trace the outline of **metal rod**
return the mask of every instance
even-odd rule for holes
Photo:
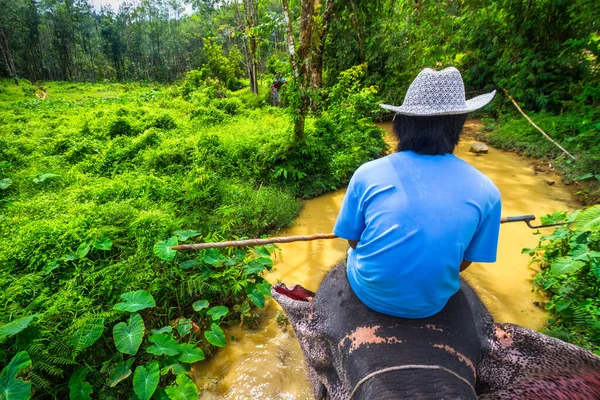
[[[253,239],[234,241],[190,244],[186,244],[170,247],[174,250],[180,251],[185,250],[200,250],[212,248],[239,247],[252,246],[259,246],[267,244],[280,243],[286,243],[300,241],[310,241],[324,239],[334,239],[339,237],[332,233],[327,234],[321,233],[316,234],[281,237],[276,237],[261,239]],[[536,219],[535,215],[524,215],[522,216],[514,216],[501,218],[500,223],[525,222],[530,228],[535,229],[567,224],[563,223],[536,226],[531,224],[531,221]]]

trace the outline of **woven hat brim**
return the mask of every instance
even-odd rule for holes
[[[403,115],[416,116],[425,116],[448,115],[464,114],[482,108],[491,102],[496,93],[496,89],[492,92],[475,97],[466,101],[465,108],[445,110],[433,109],[428,110],[421,106],[418,110],[411,107],[403,106],[396,106],[385,104],[379,104],[383,108]]]

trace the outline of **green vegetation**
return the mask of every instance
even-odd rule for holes
[[[600,204],[581,211],[577,211],[569,216],[563,212],[558,212],[542,217],[542,224],[566,222],[571,223],[557,229],[550,235],[540,237],[540,242],[536,248],[523,250],[523,252],[533,256],[532,262],[538,263],[543,270],[535,277],[534,285],[549,297],[546,307],[550,315],[546,331],[550,335],[590,349],[600,356]]]
[[[0,388],[19,392],[30,386],[36,398],[93,398],[139,397],[182,398],[176,393],[196,390],[185,375],[191,364],[227,343],[223,329],[235,321],[250,325],[256,323],[255,307],[263,307],[271,288],[260,274],[271,268],[270,247],[180,254],[170,248],[179,243],[259,236],[289,225],[300,209],[298,197],[308,198],[345,185],[355,168],[385,151],[382,132],[369,117],[376,105],[374,88],[363,88],[364,68],[358,67],[342,75],[340,83],[331,89],[331,100],[319,118],[308,118],[304,142],[294,142],[289,115],[283,109],[268,107],[243,91],[237,96],[212,79],[198,79],[199,71],[191,71],[180,85],[167,87],[126,84],[82,84],[47,82],[42,85],[47,95],[46,101],[3,80],[0,114],[0,301],[4,306],[0,322],[0,365],[6,366],[0,377]]]
[[[260,274],[269,267],[267,249],[179,254],[171,249],[176,243],[256,236],[287,226],[297,213],[302,199],[344,186],[355,168],[385,151],[381,132],[371,121],[379,116],[375,97],[399,105],[410,82],[422,68],[455,66],[462,72],[469,97],[498,88],[498,95],[485,114],[491,144],[553,161],[571,178],[592,183],[584,190],[587,202],[597,199],[600,174],[600,37],[598,0],[454,0],[432,1],[247,0],[231,2],[200,0],[189,2],[149,0],[96,10],[88,0],[0,0],[0,78],[13,78],[0,81],[0,299],[4,307],[0,319],[0,388],[22,397],[31,390],[37,398],[113,398],[122,396],[183,398],[196,395],[184,371],[198,355],[197,344],[207,353],[226,342],[221,329],[234,321],[253,324],[256,307],[262,307],[269,290]],[[545,269],[537,282],[552,295],[550,332],[567,332],[571,341],[598,348],[595,293],[597,298],[597,229],[581,230],[575,224],[543,239],[534,253]],[[566,159],[516,112],[503,91],[509,92],[541,127],[579,158],[576,162]],[[271,107],[270,84],[278,73],[288,80],[281,90],[283,109]],[[131,306],[138,297],[152,297],[154,304],[134,311]]]
[[[507,150],[522,152],[526,155],[546,160],[555,165],[567,181],[584,181],[587,187],[580,192],[583,202],[595,204],[600,196],[600,139],[600,109],[588,107],[581,111],[573,111],[560,115],[553,115],[546,112],[534,113],[530,115],[534,122],[552,136],[552,138],[577,157],[576,161],[567,156],[557,147],[549,141],[524,118],[507,115],[497,120],[485,120],[488,134],[482,138],[494,146]]]

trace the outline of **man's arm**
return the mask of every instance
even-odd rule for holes
[[[460,272],[464,271],[466,269],[470,266],[472,262],[471,261],[463,260],[460,265]]]
[[[348,240],[349,245],[352,249],[356,249],[358,241],[359,240]]]

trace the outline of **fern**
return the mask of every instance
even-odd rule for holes
[[[571,342],[572,338],[570,332],[565,328],[561,326],[562,327],[553,327],[544,331],[547,335],[566,342]]]
[[[582,307],[578,307],[574,309],[573,316],[572,318],[575,325],[584,326],[591,325],[592,321],[592,319],[589,313],[589,311]]]
[[[47,390],[50,390],[52,386],[51,382],[47,379],[38,374],[35,369],[32,369],[29,373],[27,377],[33,384],[35,387],[40,388]]]
[[[61,368],[55,366],[48,362],[42,360],[38,360],[35,364],[33,364],[32,370],[35,371],[41,371],[45,373],[46,374],[53,376],[61,377],[63,376],[65,371]]]
[[[188,295],[192,297],[204,293],[209,292],[213,292],[218,291],[218,287],[216,285],[208,283],[203,276],[191,276],[186,282],[186,286]]]

